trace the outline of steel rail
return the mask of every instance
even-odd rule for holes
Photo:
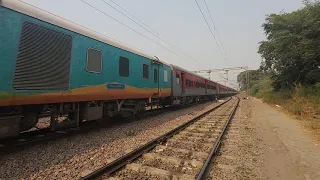
[[[221,144],[222,138],[224,135],[227,129],[229,124],[230,124],[231,120],[232,119],[239,104],[240,100],[237,96],[237,98],[238,100],[232,111],[229,115],[228,119],[224,126],[222,131],[216,142],[214,144],[213,148],[210,153],[208,157],[201,170],[197,176],[196,180],[202,180],[206,179],[207,176],[211,169],[212,163],[214,159],[215,158]]]
[[[173,136],[186,128],[204,116],[215,110],[231,100],[233,98],[229,98],[229,99],[209,110],[197,116],[191,120],[166,133],[159,137],[150,141],[144,145],[139,147],[136,149],[122,156],[103,167],[102,167],[82,178],[80,179],[85,180],[101,179],[103,175],[104,176],[108,176],[124,166],[129,163],[136,159],[145,153],[151,150],[161,143],[164,142]]]

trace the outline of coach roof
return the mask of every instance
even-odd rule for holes
[[[94,39],[111,45],[136,54],[144,57],[158,61],[160,60],[150,55],[145,54],[123,43],[97,32],[78,24],[51,13],[39,8],[27,3],[20,0],[0,0],[0,5],[2,6],[13,10],[27,15],[38,19],[52,24],[72,31],[77,33]],[[167,64],[161,61],[160,61],[161,63],[165,64]]]

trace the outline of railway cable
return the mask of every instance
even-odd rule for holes
[[[133,17],[134,18],[131,18],[124,13],[122,12],[118,9],[113,6],[109,3],[104,0],[100,0],[115,10],[120,13],[127,18],[136,24],[150,33],[161,40],[162,41],[170,46],[181,53],[182,54],[187,57],[191,60],[194,61],[199,61],[195,59],[194,59],[189,55],[175,46],[173,45],[164,38],[158,33],[154,30],[152,29],[147,25],[134,16],[130,13],[115,2],[111,0],[111,2],[112,2],[124,11]],[[135,19],[137,20],[134,20]]]
[[[191,61],[188,59],[187,59],[184,57],[173,51],[161,44],[147,36],[136,30],[122,22],[111,16],[105,12],[99,9],[87,2],[83,0],[80,0],[84,3],[90,7],[102,13],[115,21],[131,30],[145,38],[158,45],[170,52],[182,58],[183,59]]]
[[[217,29],[214,22],[210,11],[207,4],[206,0],[204,0],[206,8],[209,14],[212,25],[213,23],[214,30],[215,30],[219,41],[221,45],[223,51],[225,55],[226,59],[228,59],[227,54],[225,50],[222,42]]]
[[[58,14],[55,14],[51,12],[45,11],[47,10],[42,9],[39,7],[34,6],[35,7],[43,11],[50,13],[50,14],[67,21],[83,28],[89,31],[93,32],[111,40],[123,45],[127,46],[131,48],[139,51],[141,52],[143,51],[135,47],[124,42],[120,41],[116,39],[101,33],[91,29],[87,27],[70,20],[57,15]],[[32,6],[34,5],[29,4],[24,1],[20,0],[16,0],[19,1]]]
[[[225,60],[227,60],[226,56],[225,56],[220,47],[216,37],[215,36],[208,22],[205,17],[201,8],[197,0],[195,0],[196,3],[205,21],[210,31],[212,36],[213,36],[214,40],[217,45],[220,52]]]

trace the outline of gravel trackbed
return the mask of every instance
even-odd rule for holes
[[[0,170],[1,168],[0,179],[77,179],[83,176],[131,150],[159,136],[219,104],[220,103],[212,103],[208,102],[172,112],[170,112],[153,117],[117,126],[99,130],[82,135],[75,136],[52,142],[45,144],[40,144],[19,152],[10,154],[0,157]]]

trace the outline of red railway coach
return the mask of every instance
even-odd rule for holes
[[[211,81],[208,80],[207,83],[207,94],[210,95],[217,95],[218,93],[219,84],[215,82]]]
[[[197,101],[207,99],[213,99],[217,92],[217,83],[214,82],[196,74],[177,66],[173,65],[171,65],[172,71],[172,96],[173,96],[172,100],[173,100],[172,104],[186,104]]]
[[[219,94],[226,94],[227,92],[227,87],[223,86],[224,85],[219,85]]]

